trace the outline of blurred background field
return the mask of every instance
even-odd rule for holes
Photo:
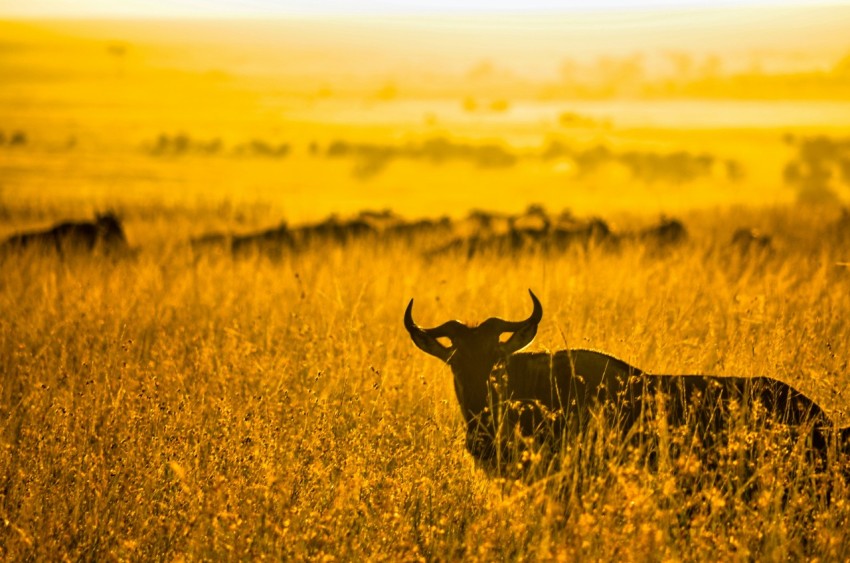
[[[474,208],[516,213],[535,203],[580,214],[655,214],[721,207],[790,204],[797,201],[802,182],[788,177],[785,168],[801,154],[801,141],[821,135],[841,142],[850,136],[850,51],[843,33],[850,9],[840,6],[783,8],[696,9],[665,12],[606,12],[551,16],[359,17],[293,17],[274,20],[109,20],[7,21],[2,24],[0,111],[0,198],[8,230],[19,211],[57,209],[55,215],[89,216],[96,209],[121,209],[135,206],[264,205],[292,223],[319,219],[330,214],[389,208],[407,217],[462,215]],[[820,181],[825,200],[848,197],[847,147],[821,157],[832,176]]]
[[[850,262],[850,8],[844,5],[785,4],[755,7],[617,10],[548,14],[303,14],[262,18],[7,19],[0,22],[0,237],[111,211],[122,221],[132,253],[66,257],[43,249],[0,255],[0,558],[22,559],[427,559],[848,559],[850,501],[839,483],[832,504],[799,458],[742,429],[736,439],[762,447],[756,494],[744,493],[742,459],[727,451],[727,465],[701,469],[685,462],[654,472],[638,459],[584,458],[539,482],[490,478],[467,456],[449,369],[414,348],[401,324],[404,307],[415,296],[418,323],[527,316],[529,286],[542,299],[545,317],[532,350],[585,347],[603,350],[651,372],[771,376],[797,385],[847,422]],[[295,244],[313,227],[353,225],[363,217],[408,225],[425,218],[436,221],[417,237],[385,236],[389,228]],[[687,234],[672,241],[638,233],[675,218]],[[585,227],[602,224],[614,234],[582,238]],[[240,236],[252,243],[236,254]]]

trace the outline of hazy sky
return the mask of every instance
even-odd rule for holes
[[[392,13],[430,13],[487,12],[491,13],[522,12],[624,10],[640,10],[662,8],[687,8],[787,5],[805,6],[816,4],[850,4],[850,0],[841,1],[801,0],[545,0],[239,0],[0,0],[0,16],[133,16],[164,17],[188,16],[226,17],[299,14],[334,15]]]

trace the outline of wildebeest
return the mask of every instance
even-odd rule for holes
[[[409,222],[399,222],[389,226],[384,229],[381,234],[382,239],[388,242],[397,241],[401,241],[407,244],[412,244],[420,240],[426,240],[440,236],[445,236],[451,234],[453,227],[451,219],[447,217],[442,217],[436,220],[425,219]]]
[[[704,445],[709,445],[719,429],[725,429],[731,406],[742,405],[756,413],[764,408],[766,422],[784,424],[788,429],[811,433],[811,449],[825,460],[830,438],[837,430],[840,443],[846,445],[850,429],[838,430],[817,403],[790,385],[767,377],[737,377],[649,374],[611,355],[587,349],[562,350],[554,352],[518,353],[535,338],[543,312],[540,302],[529,289],[534,311],[527,319],[516,322],[491,317],[475,327],[452,320],[433,328],[420,328],[412,318],[413,299],[404,313],[404,325],[417,347],[447,363],[452,370],[456,395],[466,424],[466,447],[473,456],[484,462],[504,456],[516,429],[526,437],[542,434],[544,426],[558,439],[584,429],[591,418],[603,413],[606,421],[626,435],[663,411],[666,424],[672,425],[695,424]],[[440,338],[449,339],[450,345],[441,344]],[[499,338],[504,334],[511,334],[505,341]]]
[[[258,252],[278,260],[286,250],[291,250],[295,243],[295,239],[292,232],[287,223],[283,222],[278,226],[258,232],[242,235],[233,236],[231,243],[231,249],[234,256],[242,256]]]
[[[558,250],[563,250],[573,245],[578,244],[584,247],[588,247],[594,245],[604,244],[610,247],[616,247],[619,237],[613,233],[608,225],[604,220],[597,218],[592,218],[582,225],[575,227],[569,227],[559,226],[551,230],[549,239],[551,246]]]
[[[128,251],[128,243],[119,219],[112,212],[107,214],[97,215],[95,221],[65,222],[56,225],[46,230],[20,233],[13,235],[4,241],[3,248],[9,250],[21,250],[29,248],[38,248],[55,251],[61,254],[77,252],[103,252],[110,253]]]
[[[229,246],[234,256],[239,257],[248,256],[255,253],[279,260],[285,253],[303,251],[318,245],[330,244],[343,246],[368,237],[377,237],[378,230],[369,219],[357,218],[345,221],[332,216],[321,222],[291,228],[285,221],[271,228],[239,235],[232,235],[225,233],[211,233],[192,239],[191,243],[194,249],[199,251],[208,248]]]
[[[829,227],[827,233],[837,238],[838,238],[839,244],[842,244],[845,248],[850,239],[850,208],[842,208],[841,216]]]
[[[635,238],[640,241],[660,247],[677,244],[682,242],[687,239],[687,230],[682,222],[676,219],[662,218],[661,222],[657,225],[646,228],[636,233]]]
[[[734,232],[731,240],[731,244],[745,254],[772,251],[773,247],[772,237],[756,229],[740,228]]]
[[[196,252],[207,251],[214,249],[232,249],[233,234],[223,232],[209,232],[190,239],[191,248]]]
[[[568,224],[553,225],[548,220],[536,226],[517,226],[522,223],[512,221],[505,232],[495,233],[483,232],[464,237],[457,237],[426,253],[428,258],[451,253],[465,253],[467,258],[487,253],[498,254],[513,254],[533,252],[562,252],[576,246],[587,248],[595,245],[606,244],[612,248],[616,246],[618,238],[603,220],[596,218],[581,222],[572,221]]]

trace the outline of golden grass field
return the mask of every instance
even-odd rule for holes
[[[39,249],[0,256],[0,558],[7,560],[630,560],[847,560],[850,556],[850,493],[836,460],[823,475],[812,472],[797,444],[759,427],[735,427],[715,467],[686,455],[650,468],[640,451],[627,453],[605,429],[566,441],[561,465],[535,467],[535,475],[486,473],[464,450],[464,431],[448,367],[417,350],[401,325],[405,305],[415,296],[417,321],[430,327],[452,318],[475,322],[491,316],[525,318],[531,287],[545,308],[533,350],[588,347],[605,351],[650,372],[770,376],[796,385],[840,420],[850,424],[850,221],[843,213],[850,194],[837,159],[829,180],[788,175],[785,165],[800,156],[800,138],[850,139],[850,105],[832,93],[846,87],[839,69],[826,74],[824,95],[802,100],[669,99],[540,99],[505,90],[508,107],[469,113],[466,97],[490,105],[486,87],[445,86],[451,94],[420,92],[402,79],[391,89],[384,71],[337,81],[271,71],[238,72],[253,59],[230,35],[212,52],[198,37],[156,39],[156,22],[136,32],[130,24],[1,22],[0,71],[6,84],[0,93],[0,237],[110,210],[119,214],[134,252],[131,256],[61,256]],[[192,250],[189,238],[216,231],[248,233],[287,221],[293,225],[366,209],[390,208],[408,219],[448,215],[458,224],[474,208],[518,214],[532,204],[603,219],[621,231],[654,224],[662,213],[683,220],[688,241],[663,250],[636,242],[612,252],[592,245],[553,252],[425,255],[445,239],[320,245],[278,258]],[[495,165],[450,155],[444,161],[397,152],[390,158],[328,155],[333,142],[413,148],[443,138],[465,156],[488,144],[512,163]],[[662,157],[662,176],[637,179],[624,156],[630,150],[644,155],[711,154],[712,164],[690,179]],[[737,228],[757,228],[773,237],[772,250],[744,252],[730,243]],[[585,152],[603,144],[615,155],[596,167],[581,168]],[[741,125],[710,126],[712,113],[740,116]],[[544,159],[554,140],[575,151]]]

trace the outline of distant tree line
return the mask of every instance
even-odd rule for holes
[[[19,146],[23,146],[27,144],[27,136],[25,132],[20,130],[16,130],[8,133],[8,134],[0,129],[0,146],[7,146],[12,147]]]
[[[624,166],[636,180],[648,182],[664,181],[677,182],[687,182],[716,174],[717,169],[730,180],[739,180],[744,174],[743,166],[737,160],[721,158],[708,153],[694,153],[687,151],[678,151],[667,153],[634,150],[616,151],[602,144],[586,148],[579,148],[559,140],[554,140],[540,148],[527,151],[515,150],[497,143],[487,143],[476,145],[443,138],[435,138],[420,142],[413,142],[402,145],[393,145],[373,143],[360,143],[338,140],[329,144],[324,155],[330,158],[352,158],[356,160],[355,175],[364,179],[377,174],[396,159],[420,160],[438,164],[454,161],[471,163],[481,168],[502,168],[514,166],[522,160],[538,159],[549,161],[560,159],[568,160],[574,167],[578,176],[588,175],[607,165],[618,164]]]
[[[193,138],[185,133],[169,134],[161,133],[154,142],[146,145],[149,153],[153,156],[176,156],[192,154],[199,155],[218,155],[225,153],[225,146],[220,137],[206,140]],[[237,156],[278,157],[285,157],[289,155],[291,148],[290,143],[274,143],[259,139],[254,139],[238,144],[232,148],[230,152]]]
[[[785,139],[788,144],[796,148],[797,154],[784,168],[783,175],[786,183],[797,189],[798,199],[801,203],[836,203],[840,200],[839,195],[840,186],[850,189],[850,138],[831,138],[824,136],[799,137],[788,134]]]
[[[508,168],[527,160],[567,161],[578,177],[585,176],[611,165],[622,165],[636,180],[646,182],[688,182],[701,178],[721,176],[734,181],[744,177],[744,168],[739,161],[703,152],[677,151],[666,153],[642,150],[614,150],[603,144],[580,148],[560,139],[554,139],[537,148],[517,149],[496,141],[478,143],[442,137],[426,139],[397,144],[334,139],[323,146],[315,140],[306,146],[307,154],[316,158],[349,159],[354,161],[353,176],[365,180],[380,174],[394,161],[403,160],[417,161],[440,165],[454,162],[467,163],[482,169]],[[198,139],[184,133],[170,134],[162,133],[154,140],[143,145],[145,151],[153,157],[218,156],[285,158],[292,154],[294,147],[291,143],[253,139],[228,148],[220,138]],[[14,137],[14,143],[21,144],[26,143],[26,136]]]

